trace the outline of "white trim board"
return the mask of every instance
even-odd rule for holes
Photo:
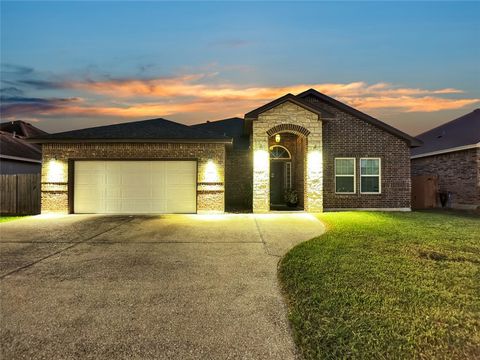
[[[465,150],[476,148],[480,148],[480,141],[479,143],[468,145],[450,148],[440,150],[412,156],[409,158],[413,159],[431,156],[447,153]]]

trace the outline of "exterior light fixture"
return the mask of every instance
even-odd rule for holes
[[[276,134],[275,137],[275,142],[278,143],[279,143],[281,139],[281,135],[280,134]]]

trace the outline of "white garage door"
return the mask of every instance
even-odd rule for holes
[[[74,168],[74,213],[101,213],[124,214],[151,213],[196,213],[196,161],[76,161]]]

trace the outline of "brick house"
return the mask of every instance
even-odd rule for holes
[[[246,114],[244,118],[234,118],[188,126],[161,119],[157,119],[98,127],[47,135],[30,141],[43,144],[42,193],[42,212],[55,211],[73,213],[188,213],[221,212],[240,209],[258,213],[286,209],[314,212],[343,209],[367,209],[410,210],[410,148],[421,144],[418,140],[376,119],[312,89],[297,95],[288,94]],[[296,195],[297,201],[288,208],[284,198],[285,189]]]
[[[462,209],[475,209],[480,208],[480,108],[472,112],[428,131],[417,136],[424,144],[411,150],[411,168],[412,176],[433,176],[438,180],[438,191],[450,193],[450,198],[446,206]],[[438,198],[435,205],[440,206]]]

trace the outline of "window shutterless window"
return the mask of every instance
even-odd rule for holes
[[[364,194],[381,194],[381,158],[360,158],[360,192]]]
[[[355,158],[335,158],[335,192],[338,194],[351,194],[356,192],[355,167]]]

